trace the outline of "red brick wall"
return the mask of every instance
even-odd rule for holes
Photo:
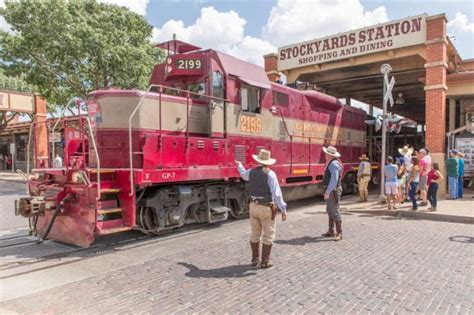
[[[445,153],[446,123],[446,70],[445,66],[447,59],[447,49],[445,40],[446,36],[446,20],[443,14],[433,19],[427,20],[427,33],[426,62],[427,66],[426,71],[425,101],[426,105],[425,113],[426,117],[426,146],[434,153]]]
[[[277,64],[278,58],[276,54],[270,54],[264,56],[264,68],[270,81],[274,82],[280,79],[280,76],[278,71]]]

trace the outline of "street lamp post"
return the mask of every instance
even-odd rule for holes
[[[381,185],[379,201],[381,203],[385,202],[384,185],[385,180],[384,177],[384,170],[386,155],[386,146],[387,124],[387,119],[388,115],[387,110],[387,102],[390,102],[390,105],[393,106],[393,102],[392,91],[395,81],[394,76],[389,81],[389,75],[392,69],[392,67],[388,64],[381,64],[380,70],[384,77],[383,90],[383,103],[382,126],[382,152],[381,156],[380,179],[380,185]]]

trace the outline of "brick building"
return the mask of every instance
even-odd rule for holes
[[[380,71],[380,66],[385,63],[390,64],[396,81],[393,91],[394,98],[401,97],[404,101],[394,105],[389,111],[416,121],[415,137],[410,138],[405,134],[395,136],[403,139],[389,139],[389,154],[393,154],[397,146],[404,143],[413,145],[418,148],[426,146],[431,150],[433,160],[444,166],[447,149],[447,133],[461,127],[471,124],[474,110],[474,60],[463,60],[448,36],[446,30],[447,19],[445,14],[430,16],[424,14],[333,35],[322,38],[280,47],[277,54],[265,55],[265,68],[270,79],[274,81],[279,80],[281,73],[285,75],[288,83],[304,82],[308,86],[343,99],[350,103],[351,99],[360,101],[369,105],[372,114],[374,107],[382,108],[383,92],[383,77]],[[378,135],[371,130],[368,139],[376,139]]]

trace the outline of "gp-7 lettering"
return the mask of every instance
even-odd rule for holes
[[[165,172],[167,173],[162,173],[162,179],[166,180],[170,180],[175,179],[176,175],[174,172]]]

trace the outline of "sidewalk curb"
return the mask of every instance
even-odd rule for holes
[[[466,216],[453,215],[441,214],[430,212],[409,211],[399,210],[357,210],[347,211],[344,212],[352,213],[365,214],[369,214],[375,216],[397,216],[401,218],[411,218],[424,220],[437,221],[456,223],[474,224],[474,217]]]

